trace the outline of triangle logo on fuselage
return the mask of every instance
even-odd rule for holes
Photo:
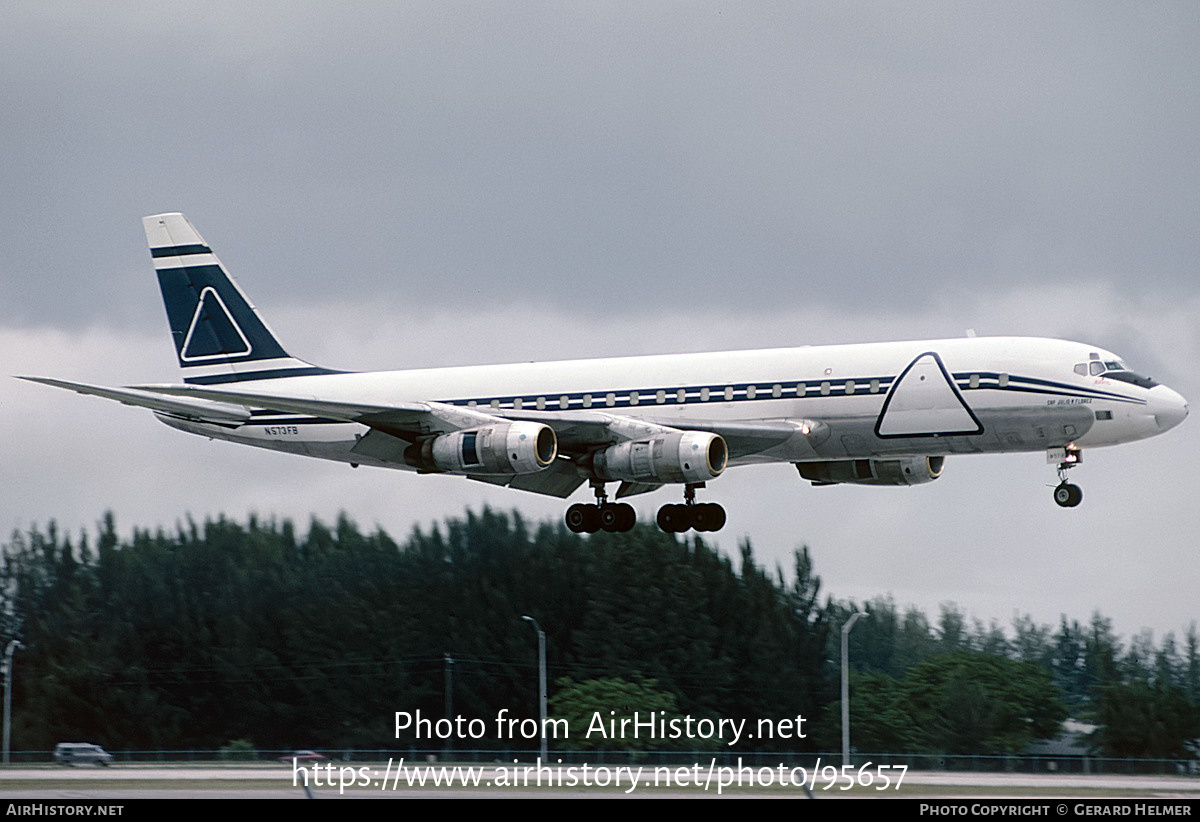
[[[893,384],[885,400],[875,426],[875,433],[879,438],[955,435],[975,435],[983,433],[983,426],[970,408],[936,352],[927,352],[920,355],[909,364]]]
[[[201,362],[244,357],[251,353],[252,347],[248,339],[232,316],[216,289],[208,285],[201,292],[180,353],[180,360],[186,363]]]

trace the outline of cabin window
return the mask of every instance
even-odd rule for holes
[[[664,404],[666,400],[666,394],[665,390],[660,390],[656,394],[656,403],[660,404]]]
[[[795,391],[797,397],[804,397],[807,391],[807,387],[806,383],[797,383]]]
[[[820,393],[824,396],[828,396],[831,391],[831,384],[827,381],[823,381],[820,386]]]
[[[726,386],[724,390],[724,399],[727,401],[732,401],[733,399],[734,390],[732,386]]]
[[[774,384],[771,390],[771,394],[773,398],[780,398],[782,393],[782,386],[779,384]]]
[[[747,399],[754,399],[756,395],[756,386],[751,385],[746,388],[746,395]]]
[[[634,391],[629,394],[629,401],[631,405],[635,406],[639,404],[639,393],[636,391]]]
[[[610,392],[606,396],[605,401],[607,406],[611,407],[615,405],[616,397],[614,393]]]
[[[582,404],[584,408],[590,408],[592,404],[592,396],[589,394],[585,394],[582,400]]]
[[[707,402],[710,398],[710,390],[707,386],[701,389],[700,397],[702,402]]]
[[[848,380],[845,384],[844,388],[846,395],[854,395],[856,388],[855,384],[853,380]]]
[[[515,410],[519,410],[522,408],[523,402],[522,398],[518,398],[513,399],[513,407]]]
[[[560,397],[559,404],[560,408],[565,410],[569,408],[570,400],[567,395],[563,395]]]
[[[545,397],[539,396],[536,400],[535,406],[539,410],[545,410],[546,406],[546,401]]]
[[[998,383],[999,387],[1003,388],[1008,386],[1009,380],[1009,375],[1006,373],[1002,373],[998,375]]]
[[[676,393],[676,401],[681,404],[686,402],[686,389],[680,388]]]

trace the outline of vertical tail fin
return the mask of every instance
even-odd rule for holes
[[[144,217],[143,222],[180,366],[187,383],[208,384],[265,379],[332,372],[311,365],[288,354],[210,248],[183,214],[168,213]]]

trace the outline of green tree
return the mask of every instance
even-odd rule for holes
[[[674,695],[658,689],[656,680],[632,681],[613,676],[576,682],[567,676],[556,681],[556,693],[549,701],[550,718],[568,720],[570,744],[562,746],[578,750],[649,750],[672,749],[686,750],[709,747],[716,743],[688,737]],[[638,722],[656,722],[654,732],[644,726],[634,726]],[[665,728],[666,733],[656,733],[660,727]]]
[[[1112,757],[1189,759],[1193,756],[1187,749],[1188,742],[1200,736],[1200,711],[1188,702],[1182,689],[1165,684],[1134,681],[1111,684],[1104,688],[1097,709],[1098,730],[1092,734],[1091,740],[1103,755]]]
[[[1024,749],[1032,740],[1054,737],[1067,713],[1050,678],[1037,664],[1018,662],[986,654],[960,652],[930,659],[911,670],[901,684],[902,698],[920,732],[923,746],[928,750],[959,754],[1014,754]]]

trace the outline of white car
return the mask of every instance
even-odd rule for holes
[[[92,743],[65,743],[57,744],[54,751],[54,761],[59,765],[94,764],[104,766],[110,765],[113,760],[113,756],[100,746]]]

